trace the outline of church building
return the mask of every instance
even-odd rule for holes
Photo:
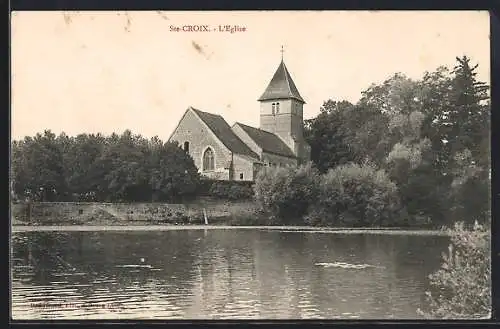
[[[260,127],[256,128],[238,122],[231,126],[219,115],[203,111],[190,107],[186,111],[168,141],[177,141],[184,150],[190,154],[201,174],[206,177],[219,180],[236,180],[253,181],[259,170],[266,166],[295,166],[310,161],[310,147],[306,142],[303,135],[303,107],[305,103],[292,79],[290,74],[282,59],[269,84],[262,95],[258,100],[260,104]]]

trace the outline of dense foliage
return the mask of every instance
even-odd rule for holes
[[[438,318],[445,319],[461,319],[488,318],[491,314],[491,265],[490,230],[476,222],[472,229],[466,229],[462,223],[456,223],[452,231],[452,240],[447,253],[443,253],[442,265],[440,269],[429,276],[431,288],[426,294],[428,306],[425,310],[419,310],[420,314],[427,318],[434,319]]]
[[[258,173],[255,183],[255,199],[262,210],[270,215],[270,220],[269,224],[303,224],[303,218],[308,212],[318,194],[319,172],[310,164],[296,168],[290,167],[267,167]]]
[[[330,226],[387,226],[401,224],[402,217],[400,211],[400,201],[396,185],[391,181],[383,170],[378,170],[369,164],[359,165],[351,163],[331,169],[323,175],[319,187],[319,192],[308,218],[310,224],[318,224]]]
[[[126,131],[120,136],[115,134],[105,137],[99,134],[82,134],[75,137],[69,137],[63,134],[56,137],[51,131],[45,131],[43,135],[38,133],[34,138],[28,137],[21,141],[13,141],[12,146],[12,181],[13,193],[19,198],[27,198],[40,201],[65,201],[76,200],[126,202],[137,201],[174,201],[191,197],[195,194],[200,183],[198,172],[191,157],[174,143],[164,143],[156,137],[149,140]]]
[[[368,163],[361,165],[351,163],[336,167],[323,175],[310,163],[296,168],[291,167],[281,168],[272,167],[260,172],[255,183],[255,198],[263,212],[267,213],[269,218],[268,224],[302,224],[329,226],[388,226],[400,224],[407,218],[401,215],[401,206],[396,185],[391,181],[383,170],[378,170]]]
[[[440,226],[458,221],[472,222],[476,220],[483,221],[489,217],[490,201],[490,106],[488,100],[488,87],[477,79],[477,65],[473,66],[467,57],[457,58],[457,65],[452,70],[440,66],[435,72],[426,72],[421,80],[412,80],[401,74],[396,74],[379,85],[373,85],[363,92],[360,101],[355,104],[344,101],[327,100],[316,118],[306,121],[306,139],[310,143],[312,160],[322,174],[352,162],[359,165],[369,162],[372,167],[386,172],[389,178],[396,186],[407,224]]]
[[[246,181],[224,181],[210,180],[206,179],[202,181],[202,185],[199,191],[198,195],[214,197],[219,199],[236,200],[252,200],[254,195],[252,186],[254,182]]]

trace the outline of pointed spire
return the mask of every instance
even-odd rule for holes
[[[260,101],[278,99],[295,99],[303,103],[305,103],[299,92],[288,71],[282,58],[281,62],[276,71],[265,91],[262,95],[258,100]],[[281,51],[283,57],[283,48]]]
[[[283,63],[283,56],[284,52],[283,45],[281,47],[281,60]]]

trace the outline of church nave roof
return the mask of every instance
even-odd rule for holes
[[[209,128],[230,151],[234,153],[239,154],[245,155],[258,160],[259,156],[254,152],[234,133],[229,125],[222,116],[198,110],[191,107],[191,108],[196,114]]]

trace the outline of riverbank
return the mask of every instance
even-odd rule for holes
[[[235,223],[258,217],[258,207],[252,200],[231,201],[209,198],[200,198],[195,200],[181,204],[157,203],[108,203],[86,202],[51,202],[19,203],[11,204],[11,224],[16,225],[45,225],[49,226],[56,225],[85,225],[118,226],[172,224],[205,224],[205,219],[211,224],[228,224]]]
[[[399,228],[388,229],[382,228],[323,228],[304,226],[242,226],[220,225],[129,225],[125,226],[121,225],[59,225],[45,226],[23,225],[12,225],[12,233],[27,232],[85,232],[114,231],[118,232],[133,231],[161,231],[184,230],[250,230],[273,231],[296,233],[318,233],[341,234],[401,235],[419,235],[424,236],[428,235],[437,236],[449,236],[449,232],[444,230],[411,230]]]
[[[201,198],[182,204],[152,203],[134,203],[130,204],[85,202],[54,202],[16,203],[11,205],[11,223],[15,230],[29,231],[58,230],[64,231],[73,230],[113,230],[117,231],[130,230],[161,230],[184,229],[243,228],[278,229],[295,231],[300,230],[328,232],[339,231],[353,233],[390,232],[411,232],[401,234],[427,234],[424,232],[441,232],[432,227],[403,227],[399,228],[387,227],[334,227],[302,226],[283,226],[269,225],[269,221],[259,210],[255,202],[251,200],[241,201],[231,201],[209,198]]]

